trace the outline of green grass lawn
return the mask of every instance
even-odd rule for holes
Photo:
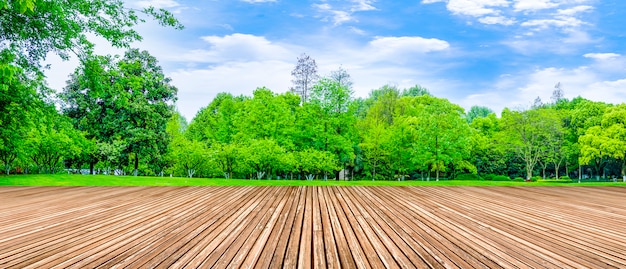
[[[336,181],[332,180],[326,181],[316,180],[312,181],[298,180],[260,180],[222,179],[153,177],[147,177],[95,175],[65,175],[61,174],[53,175],[45,175],[22,175],[0,176],[0,186],[622,186],[626,187],[626,183],[618,182],[604,182],[572,183],[548,182],[523,182],[501,181],[467,181],[443,180],[438,182],[434,181],[371,181],[367,180],[357,181]]]

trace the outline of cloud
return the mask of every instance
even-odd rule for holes
[[[422,4],[446,3],[446,7],[453,15],[466,16],[469,22],[475,20],[482,24],[510,26],[520,26],[524,28],[531,28],[536,31],[549,29],[556,29],[560,31],[567,31],[588,24],[581,14],[591,11],[595,7],[585,4],[593,1],[591,0],[500,0],[422,0]]]
[[[515,11],[534,11],[553,8],[557,7],[560,5],[558,3],[554,3],[552,0],[515,0],[515,2],[514,7]]]
[[[140,1],[137,1],[136,4],[138,6],[144,8],[151,6],[157,8],[171,8],[180,6],[181,5],[177,2],[173,0],[144,0]]]
[[[485,15],[499,14],[499,10],[493,8],[496,7],[509,6],[508,0],[449,0],[447,4],[447,8],[454,14],[461,15],[466,15],[470,16],[479,17]]]
[[[561,9],[557,10],[557,14],[562,15],[569,16],[573,16],[579,13],[586,12],[590,11],[594,9],[592,6],[584,5],[580,5],[582,6],[577,6],[570,8],[565,9]]]
[[[502,16],[487,16],[485,17],[479,18],[478,21],[484,24],[493,24],[508,25],[512,25],[516,23],[515,19],[509,18]]]
[[[623,72],[619,74],[608,74],[599,66],[593,65],[591,66],[581,66],[570,68],[560,68],[554,67],[538,68],[531,71],[504,75],[495,80],[491,87],[485,91],[473,94],[456,101],[464,107],[469,108],[474,105],[485,105],[498,112],[505,108],[528,108],[537,96],[545,103],[549,102],[555,85],[560,82],[566,98],[571,99],[578,96],[595,101],[600,101],[610,103],[621,102],[626,99],[626,79]],[[455,97],[450,100],[454,101]]]
[[[234,95],[251,95],[254,90],[259,87],[265,86],[276,92],[285,92],[291,84],[290,79],[290,74],[293,64],[288,62],[269,60],[265,61],[235,62],[225,63],[211,68],[193,69],[182,69],[176,70],[168,74],[172,79],[173,84],[179,88],[178,99],[178,109],[188,120],[192,119],[200,108],[207,106],[218,93],[223,92],[228,92]]]
[[[546,29],[551,27],[564,28],[575,28],[585,23],[578,19],[573,17],[563,16],[558,16],[551,19],[542,19],[530,20],[522,23],[521,26],[526,27],[531,27],[538,31]]]
[[[200,38],[210,45],[208,49],[199,49],[191,50],[177,57],[180,61],[199,62],[212,63],[252,61],[287,59],[294,55],[288,49],[281,45],[271,42],[264,37],[247,34],[235,33],[235,34],[223,36],[205,36]]]
[[[324,1],[320,3],[316,3],[311,5],[318,13],[317,17],[326,22],[332,21],[333,26],[338,26],[348,22],[356,22],[357,20],[354,15],[355,13],[360,12],[368,11],[377,10],[373,5],[374,1],[368,0],[352,0],[348,3],[342,2],[332,6],[329,2]]]
[[[613,59],[617,58],[621,56],[620,54],[612,53],[588,53],[583,55],[586,58],[590,58],[596,60],[600,60],[600,61]]]
[[[388,55],[389,54],[396,54],[401,55],[409,53],[424,53],[447,50],[450,46],[449,43],[443,40],[432,38],[426,38],[415,36],[401,36],[399,37],[377,37],[373,40],[369,42],[369,47],[376,53]]]

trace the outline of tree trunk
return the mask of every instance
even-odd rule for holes
[[[135,154],[134,173],[133,171],[134,176],[137,176],[138,174],[138,169],[139,159],[138,154]]]
[[[94,163],[92,162],[90,162],[89,174],[92,175],[94,174]]]

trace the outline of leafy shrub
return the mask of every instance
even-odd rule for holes
[[[482,178],[485,180],[493,180],[493,178],[497,175],[493,174],[485,174],[487,175],[483,175]]]
[[[562,176],[558,179],[565,180],[571,180],[571,178],[569,176],[565,175],[566,176]]]
[[[483,179],[479,176],[475,174],[467,173],[463,173],[465,174],[460,174],[457,176],[456,176],[455,180],[481,180]]]
[[[517,177],[513,179],[513,181],[520,182],[526,181],[523,179],[525,178],[519,177]]]
[[[497,175],[492,178],[493,181],[509,181],[511,180],[508,176],[502,175]]]

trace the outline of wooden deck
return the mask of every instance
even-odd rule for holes
[[[499,268],[626,268],[626,188],[612,187],[280,187],[0,187],[0,268],[37,268],[60,267],[91,268],[142,268],[153,267],[224,268],[228,267],[257,268],[299,267],[304,268]]]

